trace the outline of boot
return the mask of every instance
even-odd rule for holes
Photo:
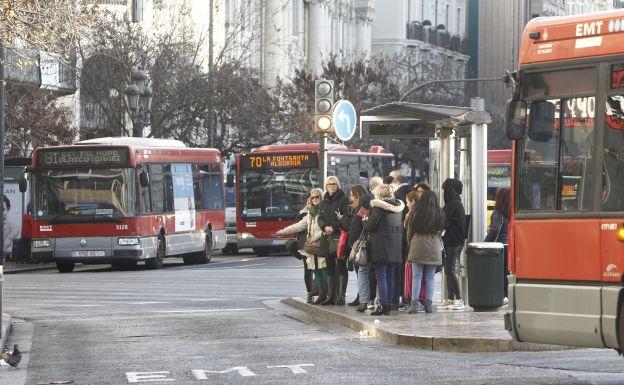
[[[412,314],[417,313],[418,309],[418,307],[419,301],[416,299],[412,300],[412,301],[408,310],[408,313]]]
[[[335,277],[329,276],[327,282],[327,299],[320,304],[323,306],[334,305],[336,301],[336,286]]]
[[[339,278],[338,293],[336,301],[336,305],[345,305],[345,301],[346,291],[348,283],[348,275],[339,275]]]
[[[323,289],[319,289],[319,294],[317,298],[312,304],[316,305],[320,305],[327,299],[327,295],[325,290]]]
[[[385,315],[389,315],[390,311],[389,308],[384,307],[383,305],[379,305],[374,311],[369,314],[375,316]]]
[[[314,299],[314,296],[312,292],[308,292],[307,295],[307,302],[308,304],[312,304]]]
[[[351,302],[350,302],[346,305],[351,306],[358,306],[360,305],[359,298],[359,294],[358,294],[355,299]]]
[[[425,299],[424,303],[423,301],[423,306],[426,313],[433,313],[434,311],[433,307],[432,306],[432,300],[430,299]]]

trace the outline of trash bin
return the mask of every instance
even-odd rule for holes
[[[503,305],[504,291],[504,244],[496,242],[481,242],[477,243],[469,243],[466,252],[467,259],[468,295],[469,305],[476,311],[493,311]]]

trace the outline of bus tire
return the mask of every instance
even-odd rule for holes
[[[164,235],[160,234],[158,237],[156,253],[155,257],[146,260],[146,265],[148,269],[160,269],[162,266],[165,254],[166,249],[164,248],[166,247]]]
[[[211,260],[212,248],[212,234],[210,230],[206,233],[204,245],[204,250],[198,253],[196,256],[195,262],[198,264],[205,264],[210,262]]]
[[[253,248],[254,253],[259,257],[264,257],[268,256],[270,252],[270,248],[264,247],[255,247],[257,248]]]
[[[73,272],[75,266],[75,262],[71,261],[57,261],[56,264],[57,268],[60,273],[69,273]]]
[[[196,258],[194,252],[193,254],[189,254],[185,255],[182,256],[183,260],[183,263],[186,265],[195,264],[196,262]]]

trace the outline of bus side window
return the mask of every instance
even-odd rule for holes
[[[151,203],[150,190],[149,186],[142,186],[139,179],[139,176],[142,171],[139,169],[137,169],[137,181],[136,185],[139,190],[138,196],[139,208],[139,213],[147,213],[151,212]],[[147,171],[147,165],[143,165],[143,170]]]
[[[151,208],[151,212],[156,213],[160,213],[164,212],[164,191],[163,170],[163,166],[159,164],[149,164],[150,183],[151,201],[152,203]]]
[[[193,164],[192,167],[193,189],[194,193],[195,209],[198,210],[202,210],[208,208],[204,205],[204,201],[202,199],[203,194],[203,190],[200,177],[200,173],[201,165],[197,164]]]
[[[174,199],[173,186],[172,165],[168,164],[163,165],[164,189],[164,212],[174,212]]]
[[[624,182],[624,160],[621,155],[624,151],[624,95],[615,95],[607,97],[605,121],[606,119],[604,138],[603,151],[604,155],[602,176],[601,205],[603,211],[620,211],[624,210]]]

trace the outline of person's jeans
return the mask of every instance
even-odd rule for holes
[[[461,299],[459,283],[456,271],[456,266],[459,260],[460,256],[463,246],[445,246],[446,253],[446,257],[444,260],[444,268],[446,279],[447,284],[448,298],[452,300]]]
[[[423,275],[424,277],[426,291],[425,295],[426,299],[432,300],[434,292],[434,283],[436,266],[432,265],[425,265],[416,263],[412,263],[412,293],[420,292],[423,279]]]
[[[391,300],[392,305],[398,305],[400,302],[400,297],[402,292],[403,284],[404,267],[404,263],[394,263],[390,265],[394,268],[394,282],[392,295]]]
[[[389,310],[390,308],[390,302],[394,287],[394,268],[393,264],[387,263],[374,263],[375,272],[375,276],[377,281],[378,292],[378,296],[383,307]]]
[[[366,305],[370,299],[369,267],[359,266],[357,273],[357,281],[359,298],[360,304]]]

